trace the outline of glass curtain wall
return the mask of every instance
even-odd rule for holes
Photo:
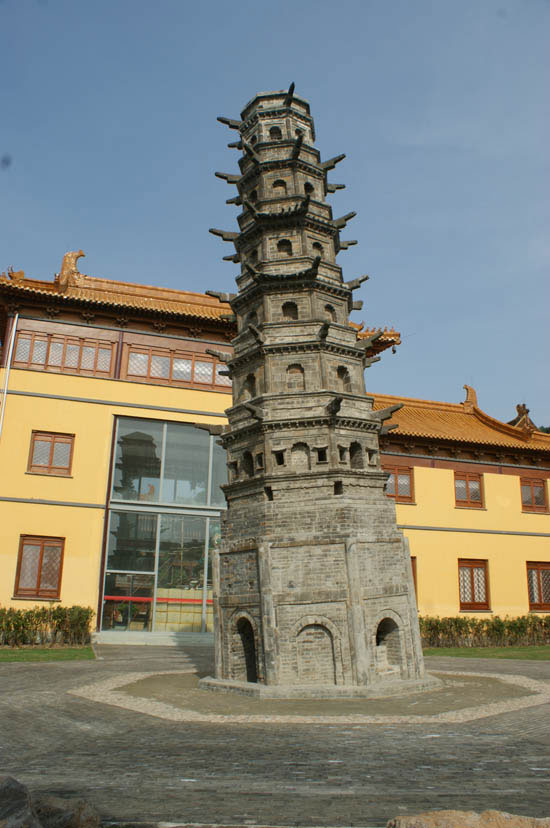
[[[212,631],[211,554],[220,541],[220,513],[226,501],[220,486],[226,482],[226,454],[208,431],[192,425],[131,418],[119,418],[117,422],[116,444],[110,499],[108,537],[104,583],[102,629],[153,631]]]

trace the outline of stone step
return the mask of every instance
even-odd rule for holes
[[[113,645],[188,646],[213,646],[214,642],[213,633],[175,632],[120,631],[116,630],[110,630],[92,633],[92,644]]]

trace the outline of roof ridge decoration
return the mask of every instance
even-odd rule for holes
[[[512,421],[508,421],[508,425],[521,429],[528,432],[538,431],[537,427],[529,416],[529,410],[524,402],[516,405],[516,409],[517,415]]]
[[[395,418],[398,424],[397,435],[417,437],[463,443],[472,443],[550,452],[550,436],[535,429],[528,429],[500,421],[483,411],[477,403],[477,395],[471,386],[467,386],[467,399],[461,403],[453,403],[383,394],[373,394],[375,410],[393,401],[403,401],[403,408]],[[521,408],[521,417],[525,416],[523,408]]]
[[[466,400],[462,404],[465,411],[468,411],[468,413],[472,413],[474,408],[478,406],[477,394],[474,388],[466,384],[462,387],[466,390]]]
[[[77,262],[79,258],[85,257],[85,253],[81,249],[78,251],[69,251],[65,253],[62,262],[61,271],[55,275],[55,281],[60,287],[65,288],[73,286],[79,287],[83,285],[85,279],[87,278],[85,274],[81,274],[78,269]]]

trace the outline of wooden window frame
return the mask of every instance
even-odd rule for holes
[[[523,512],[547,513],[549,512],[548,503],[548,494],[546,480],[539,478],[520,477],[520,495]],[[541,506],[535,504],[533,489],[534,485],[542,487],[544,496],[544,504]],[[531,504],[524,504],[523,499],[522,486],[529,486],[531,490]]]
[[[529,611],[550,611],[550,601],[531,602],[529,586],[529,571],[533,570],[537,572],[537,577],[539,593],[542,600],[543,596],[543,592],[541,580],[541,571],[550,571],[550,562],[540,562],[526,561],[527,579],[527,584],[529,607]]]
[[[490,598],[488,568],[488,561],[481,559],[458,559],[458,577],[459,599],[460,611],[469,611],[490,610]],[[467,602],[462,600],[460,585],[460,570],[465,568],[470,570],[472,593],[475,599],[475,591],[473,569],[480,568],[484,569],[485,589],[485,593],[486,597],[485,601],[475,601]]]
[[[144,383],[165,385],[175,387],[187,387],[210,388],[231,390],[231,383],[217,382],[217,371],[225,369],[225,364],[199,351],[181,351],[174,349],[164,349],[146,345],[128,343],[125,361],[125,371],[124,378],[134,381],[139,381]],[[173,378],[174,362],[177,358],[191,361],[191,380],[182,380]],[[169,377],[164,377],[151,376],[151,365],[153,356],[169,358]],[[147,357],[147,368],[145,374],[134,374],[129,371],[130,358],[132,354],[141,354]],[[205,382],[195,377],[195,362],[206,362],[212,365],[212,382]]]
[[[33,474],[39,474],[51,476],[60,476],[67,477],[71,475],[72,466],[74,451],[74,446],[75,434],[69,434],[38,431],[32,430],[28,462],[27,472]],[[34,446],[37,439],[51,442],[49,464],[45,466],[33,463]],[[56,443],[70,444],[70,452],[68,467],[54,466],[52,462],[53,460],[54,448]]]
[[[116,343],[106,340],[52,333],[22,330],[18,332],[12,358],[12,367],[49,372],[108,378],[113,377],[116,358]],[[45,342],[46,346],[44,362],[32,362],[32,356],[34,349],[34,344],[37,340]],[[82,367],[83,349],[86,347],[95,348],[94,367],[90,369]],[[49,364],[49,360],[52,344],[62,344],[62,353],[60,364],[55,365]],[[17,360],[18,345],[22,339],[30,339],[29,355],[27,360]],[[110,366],[108,371],[102,370],[97,367],[100,349],[110,351]],[[65,360],[68,346],[75,346],[79,348],[77,363],[74,367],[65,364]]]
[[[65,538],[45,536],[27,535],[21,535],[20,538],[14,592],[14,598],[56,599],[60,598],[62,574],[63,569]],[[36,545],[40,544],[40,553],[37,571],[37,583],[34,589],[27,588],[22,590],[19,585],[23,556],[24,546],[29,543]],[[58,574],[57,579],[57,587],[54,589],[40,589],[40,581],[42,570],[42,564],[45,546],[58,546],[61,550]]]
[[[464,508],[485,508],[484,490],[483,479],[483,474],[480,473],[456,471],[454,473],[455,501],[455,507]],[[457,500],[456,484],[457,480],[462,480],[466,482],[468,494],[465,500]],[[480,501],[472,500],[470,497],[470,489],[469,485],[470,481],[479,482],[480,492]]]
[[[394,499],[396,503],[415,503],[414,480],[414,468],[411,466],[392,466],[384,464],[382,467],[383,471],[394,476],[396,493],[390,493],[386,491],[386,495]],[[410,495],[401,495],[398,491],[398,475],[406,473],[409,475],[409,485]]]

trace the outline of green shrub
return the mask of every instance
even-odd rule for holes
[[[57,606],[51,607],[36,607],[26,610],[0,607],[0,645],[13,647],[25,645],[84,645],[90,642],[91,623],[94,613],[93,609],[79,606],[65,607]]]
[[[522,646],[550,644],[550,616],[525,615],[514,618],[496,616],[488,618],[477,618],[465,616],[443,618],[426,616],[418,616],[423,647],[451,647]]]

